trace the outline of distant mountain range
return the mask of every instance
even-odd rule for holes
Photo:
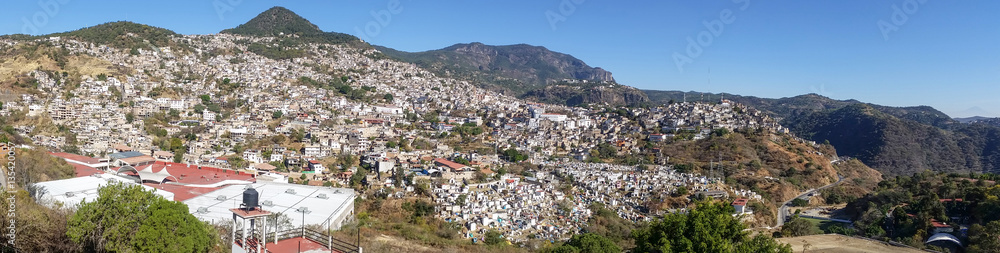
[[[591,67],[584,62],[570,55],[552,51],[543,47],[524,44],[501,46],[493,46],[476,42],[467,44],[457,44],[441,49],[422,52],[405,52],[378,46],[379,50],[390,57],[403,61],[412,63],[441,75],[474,81],[487,88],[503,91],[517,95],[536,89],[551,83],[566,80],[584,80],[602,82],[614,81],[612,73],[598,67]]]
[[[652,103],[681,102],[686,95],[687,101],[718,101],[723,98],[754,107],[779,119],[781,124],[789,128],[799,136],[819,142],[827,141],[836,147],[839,154],[858,158],[867,165],[889,175],[910,174],[925,170],[942,171],[980,171],[1000,172],[1000,124],[978,123],[964,124],[929,106],[893,107],[865,103],[855,100],[835,100],[814,94],[810,94],[787,98],[773,99],[739,95],[690,92],[645,90]]]

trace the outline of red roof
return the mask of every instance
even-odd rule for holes
[[[956,198],[954,199],[939,199],[940,202],[961,202],[964,200],[960,198]]]
[[[309,160],[309,163],[316,164],[318,164],[321,163],[317,160]]]
[[[447,167],[448,167],[455,170],[460,170],[468,166],[458,163],[453,162],[446,159],[441,158],[437,158],[433,160],[436,161],[434,162]]]
[[[91,164],[95,164],[100,163],[100,159],[86,156],[67,153],[55,152],[57,153],[50,153],[51,155],[62,158],[67,160],[71,160],[83,163]]]
[[[732,205],[737,206],[746,206],[748,199],[742,198],[738,198],[732,202]]]
[[[932,226],[936,228],[947,228],[951,227],[951,226],[940,222],[936,220],[932,219],[931,222]]]

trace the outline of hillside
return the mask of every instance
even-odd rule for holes
[[[688,101],[717,101],[723,97],[764,111],[779,119],[781,124],[790,128],[792,132],[804,138],[819,142],[829,141],[843,155],[857,158],[873,168],[890,175],[910,174],[924,170],[945,171],[969,171],[984,172],[1000,170],[1000,163],[995,157],[1000,156],[1000,148],[996,147],[994,133],[1000,131],[1000,127],[987,120],[973,124],[964,124],[929,106],[901,107],[884,106],[865,103],[855,100],[836,100],[814,94],[803,95],[787,98],[774,99],[735,95],[672,91],[657,91],[645,90],[652,103],[680,102],[686,96]]]
[[[574,83],[560,82],[526,92],[520,98],[538,102],[570,106],[576,106],[590,104],[606,104],[618,106],[637,106],[649,103],[648,99],[644,93],[639,90],[632,87],[610,83]]]
[[[108,46],[121,49],[134,49],[143,48],[150,49],[153,47],[177,46],[179,45],[170,38],[179,34],[167,29],[125,21],[119,21],[100,24],[72,31],[37,36],[15,35],[6,35],[1,37],[12,39],[27,40],[54,37],[66,37]]]
[[[544,47],[523,44],[500,46],[487,45],[477,42],[466,44],[457,44],[441,49],[422,52],[405,52],[383,47],[377,47],[383,54],[396,59],[412,63],[441,75],[476,81],[486,88],[520,94],[532,89],[557,81],[566,79],[598,81],[614,81],[611,72],[599,68],[591,67],[582,61],[570,55],[552,51]]]
[[[288,9],[276,6],[269,9],[261,13],[249,21],[234,28],[223,30],[219,33],[264,37],[291,36],[295,36],[300,40],[306,42],[329,43],[333,44],[348,43],[355,45],[366,45],[356,37],[348,34],[333,32],[324,32],[319,27]]]
[[[995,171],[1000,168],[996,158],[1000,155],[1000,149],[997,145],[999,128],[981,124],[955,126],[953,130],[947,130],[912,120],[895,117],[876,108],[865,104],[853,104],[840,109],[795,115],[783,121],[784,125],[802,137],[818,141],[828,141],[838,149],[842,155],[857,157],[870,166],[890,175],[911,174],[925,170],[949,172],[970,171]]]
[[[864,103],[853,99],[847,100],[836,100],[816,94],[809,94],[775,99],[736,95],[723,93],[719,94],[694,92],[643,90],[654,104],[668,103],[670,101],[681,102],[686,94],[687,101],[718,101],[723,98],[747,105],[769,113],[776,118],[781,119],[805,113],[809,113],[827,110],[839,109],[854,104],[866,104],[878,110],[898,118],[911,120],[943,128],[947,128],[959,123],[945,114],[929,106],[895,107]]]
[[[813,145],[789,135],[771,134],[753,131],[738,131],[720,136],[716,134],[707,139],[694,142],[681,142],[669,144],[661,147],[662,155],[667,156],[679,171],[696,171],[706,175],[725,176],[727,184],[741,186],[759,193],[766,199],[776,204],[787,200],[808,189],[815,188],[835,182],[838,175],[850,180],[841,185],[848,187],[859,197],[868,192],[882,179],[880,173],[862,164],[849,161],[834,163],[830,160],[838,155],[838,151],[827,145]],[[771,222],[776,211],[770,207],[759,206],[754,208],[761,225]],[[716,168],[712,170],[714,159]]]

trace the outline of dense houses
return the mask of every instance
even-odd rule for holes
[[[187,49],[165,48],[141,49],[136,53],[66,38],[47,41],[72,53],[104,60],[111,66],[129,66],[129,74],[104,73],[80,76],[76,85],[65,74],[37,70],[30,73],[42,90],[66,92],[27,94],[4,102],[0,114],[24,113],[29,116],[48,117],[56,130],[29,126],[14,129],[40,146],[106,159],[115,166],[139,166],[170,161],[197,166],[204,165],[282,179],[309,178],[308,184],[347,185],[361,167],[339,166],[331,161],[350,154],[372,171],[365,180],[368,186],[389,187],[412,195],[413,185],[402,181],[402,174],[436,182],[432,188],[441,218],[464,223],[469,238],[481,237],[484,229],[500,229],[512,238],[541,238],[562,239],[579,229],[589,216],[588,205],[600,201],[626,219],[643,220],[654,214],[645,203],[683,187],[692,191],[726,191],[749,198],[760,198],[753,192],[728,188],[712,178],[672,171],[665,159],[642,171],[630,166],[582,163],[601,145],[611,145],[619,153],[651,152],[645,143],[698,140],[719,129],[753,128],[776,132],[787,131],[766,115],[751,108],[724,100],[717,103],[678,103],[648,108],[583,108],[525,102],[514,97],[476,87],[469,82],[437,76],[412,64],[374,57],[375,49],[360,49],[347,46],[306,44],[299,47],[308,53],[303,57],[279,61],[247,52],[247,43],[270,43],[273,39],[220,34],[177,36],[174,40]],[[493,176],[509,162],[502,150],[517,150],[531,163],[546,165],[532,177],[517,175]],[[327,84],[348,85],[353,92],[364,91],[362,97],[354,96]],[[572,191],[560,190],[560,178],[574,178]],[[476,143],[485,148],[464,151],[451,145]],[[471,184],[481,174],[496,180]],[[171,142],[173,137],[183,142],[182,153]],[[8,45],[27,42],[1,40]],[[482,133],[465,134],[471,127]]]

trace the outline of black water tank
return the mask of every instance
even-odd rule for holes
[[[251,187],[244,191],[243,196],[243,200],[242,207],[246,210],[250,210],[254,209],[260,205],[258,205],[259,201],[259,193],[255,189]]]

